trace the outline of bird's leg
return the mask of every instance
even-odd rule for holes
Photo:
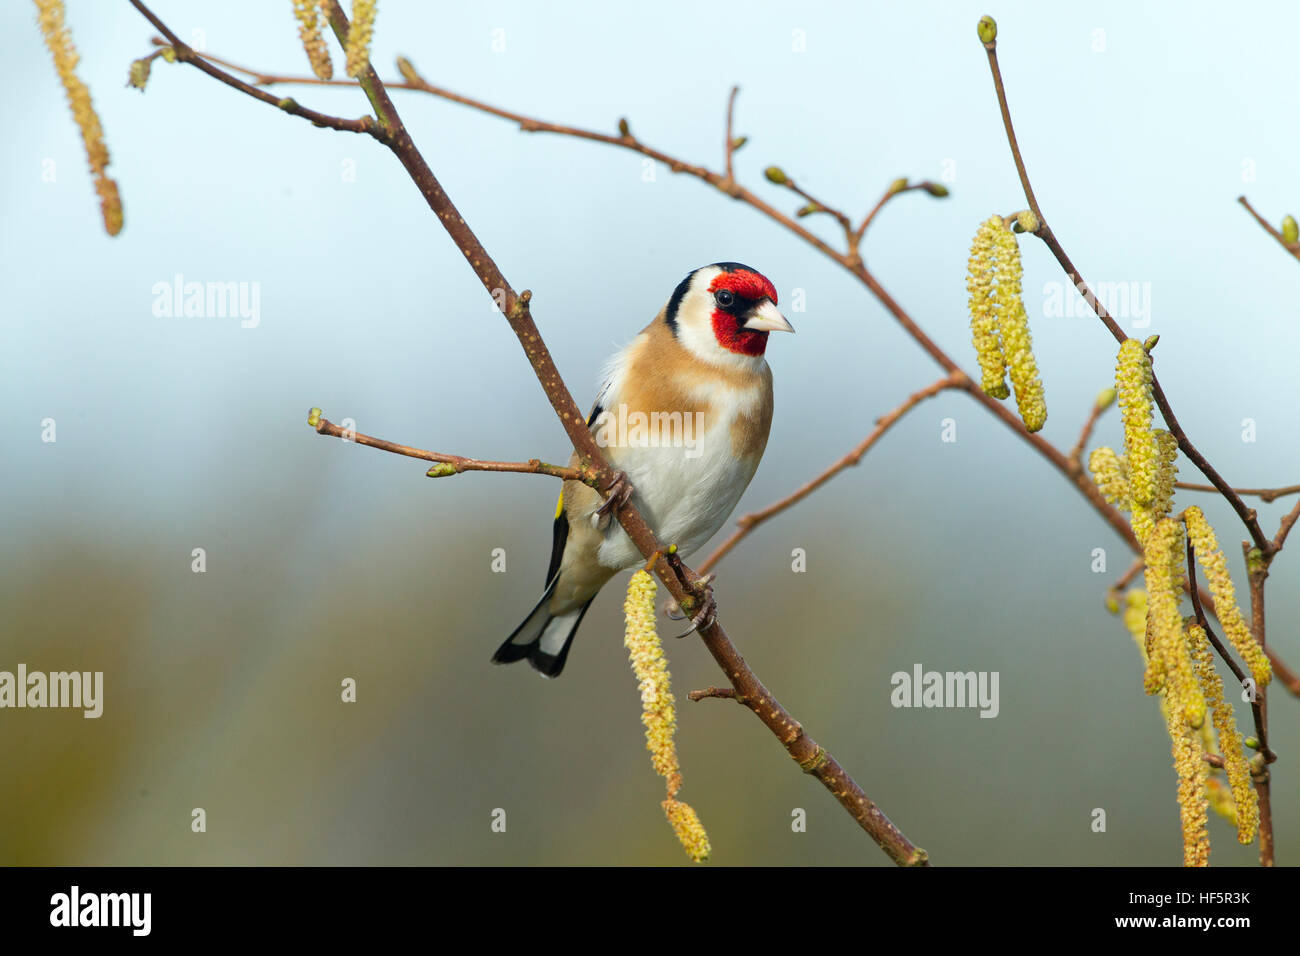
[[[670,548],[665,557],[674,570],[685,583],[695,600],[696,609],[691,618],[691,628],[676,637],[680,639],[686,637],[703,627],[710,626],[716,617],[717,609],[711,585],[716,575],[710,574],[703,576],[698,575],[683,563],[675,548]],[[665,610],[671,619],[679,620],[685,617],[677,603],[673,600]]]
[[[604,502],[595,512],[594,517],[596,525],[600,529],[607,527],[613,514],[626,503],[634,492],[634,488],[625,471],[615,471]]]

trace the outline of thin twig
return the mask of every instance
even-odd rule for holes
[[[448,466],[452,470],[439,476],[474,471],[546,475],[562,479],[579,481],[594,486],[597,480],[595,472],[588,468],[552,465],[535,458],[525,462],[512,462],[484,460],[426,450],[387,441],[342,427],[322,417],[314,427],[319,434],[343,439],[352,443],[375,448],[395,454]]]
[[[1075,445],[1069,455],[1069,461],[1075,466],[1082,469],[1082,455],[1098,420],[1110,406],[1114,402],[1109,402],[1104,405],[1094,401],[1090,412],[1082,428]]]
[[[736,699],[736,691],[732,688],[720,688],[713,686],[700,690],[694,690],[688,693],[688,698],[693,701],[697,702],[707,698]]]
[[[1233,488],[1236,494],[1244,496],[1257,496],[1267,504],[1282,497],[1300,493],[1300,485],[1292,485],[1278,488]],[[1174,486],[1181,489],[1205,492],[1218,493],[1218,489],[1211,485],[1177,481]]]
[[[1272,647],[1264,649],[1271,663],[1275,682],[1279,683],[1293,695],[1300,697],[1300,675],[1278,656]]]
[[[1145,567],[1145,559],[1140,555],[1121,576],[1109,587],[1108,592],[1120,593],[1142,572]]]
[[[698,567],[698,574],[707,573],[721,561],[734,547],[757,527],[776,515],[792,507],[822,486],[846,468],[857,465],[861,459],[882,436],[909,411],[924,401],[948,389],[962,387],[965,373],[955,372],[914,393],[893,410],[878,419],[872,432],[852,450],[790,494],[760,510],[743,515],[736,522],[737,528]]]
[[[735,151],[735,141],[733,127],[734,106],[739,90],[739,85],[733,85],[729,94],[726,113],[725,143],[724,154],[726,179],[734,182],[733,161],[733,155]]]
[[[887,310],[904,331],[947,373],[959,371],[959,366],[929,337],[856,256],[833,249],[827,242],[738,183],[727,181],[724,175],[685,161],[648,146],[631,134],[618,136],[552,123],[511,111],[436,86],[423,79],[408,59],[399,58],[398,65],[405,82],[392,87],[423,92],[516,123],[523,132],[541,132],[606,144],[646,156],[666,165],[671,171],[691,176],[746,204],[783,227],[853,274]],[[1071,467],[1067,457],[1040,434],[1027,432],[1018,416],[976,386],[965,392],[1027,443],[1063,475],[1136,554],[1142,551],[1126,519],[1103,497],[1090,477]],[[264,83],[305,83],[317,85],[323,82],[310,77],[280,76],[231,65]],[[349,81],[328,81],[340,85]]]
[[[1288,243],[1279,230],[1278,230],[1254,209],[1254,208],[1244,195],[1239,197],[1237,201],[1253,216],[1260,226],[1266,230],[1288,253],[1300,261],[1300,242],[1294,243]]]
[[[865,216],[860,224],[854,232],[855,244],[860,243],[868,229],[882,209],[894,198],[908,192],[923,190],[938,196],[946,195],[946,187],[942,187],[944,192],[931,192],[941,187],[929,181],[924,181],[917,183],[908,183],[900,188],[894,188],[893,184],[885,191],[877,202]]]
[[[372,118],[368,116],[353,120],[328,115],[303,107],[291,98],[276,97],[241,80],[213,66],[203,57],[182,41],[139,0],[131,0],[132,5],[157,29],[162,33],[174,51],[178,61],[194,66],[211,77],[262,102],[276,107],[292,115],[301,117],[320,127],[356,133],[365,133],[382,138],[376,129]]]
[[[1281,550],[1287,538],[1300,516],[1300,501],[1297,501],[1290,512],[1285,515],[1280,524],[1278,532],[1274,538],[1272,544],[1271,553],[1275,554]]]
[[[1051,230],[1034,194],[1014,132],[996,51],[996,39],[984,43],[1007,138],[1026,199],[1039,222],[1035,233],[1048,247],[1062,268],[1115,339],[1121,343],[1128,338],[1080,274]],[[1152,394],[1169,431],[1177,439],[1180,450],[1198,468],[1234,509],[1261,551],[1268,553],[1271,545],[1258,524],[1256,512],[1247,506],[1191,442],[1179,423],[1157,377],[1152,372]]]

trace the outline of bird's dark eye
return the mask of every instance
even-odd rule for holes
[[[720,307],[725,309],[731,307],[735,302],[735,296],[731,291],[723,289],[715,292],[715,300]]]

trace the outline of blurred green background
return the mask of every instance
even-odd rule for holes
[[[0,339],[0,393],[7,415],[0,522],[0,669],[104,670],[105,712],[0,710],[0,864],[686,864],[661,812],[621,635],[622,576],[597,600],[558,682],[487,660],[536,599],[549,549],[550,479],[480,474],[429,483],[419,463],[317,437],[304,424],[308,407],[390,440],[481,457],[564,459],[567,444],[514,339],[395,161],[368,139],[311,128],[183,68],[157,63],[146,94],[124,88],[128,61],[149,51],[150,28],[125,5],[69,1],[69,18],[126,203],[125,233],[105,239],[77,138],[27,4],[0,9],[7,61],[20,81],[0,101],[8,147],[0,156],[0,272],[7,294]],[[1092,4],[1086,14],[1025,3],[751,5],[743,17],[724,5],[432,4],[382,3],[372,56],[386,77],[402,52],[435,83],[555,121],[613,130],[622,115],[645,140],[692,161],[718,165],[726,91],[739,82],[737,175],[784,209],[798,205],[760,176],[773,162],[825,200],[864,211],[894,177],[949,178],[950,200],[905,195],[882,214],[863,249],[871,268],[929,332],[971,369],[963,280],[969,240],[980,220],[1022,207],[974,21],[993,12],[1020,140],[1047,217],[1089,279],[1149,283],[1161,378],[1189,434],[1231,482],[1252,486],[1294,483],[1298,267],[1232,201],[1244,191],[1273,219],[1300,204],[1288,61],[1300,14],[1279,3],[1216,19],[1214,47],[1205,33],[1210,4]],[[1022,442],[960,395],[941,395],[909,415],[857,468],[759,531],[721,565],[716,594],[728,631],[762,680],[937,864],[1177,864],[1182,858],[1169,743],[1131,640],[1101,598],[1131,557],[1085,502]],[[758,508],[820,471],[937,371],[850,276],[752,211],[660,166],[647,182],[640,157],[573,140],[521,134],[507,123],[417,94],[396,94],[408,125],[442,182],[515,285],[535,289],[535,316],[581,406],[593,397],[601,361],[647,323],[690,269],[723,258],[747,262],[808,301],[794,336],[771,343],[778,407],[766,459],[740,509]],[[747,711],[725,701],[681,702],[679,740],[687,799],[709,829],[716,864],[888,864],[887,859]],[[1025,242],[1025,293],[1051,414],[1045,435],[1068,450],[1094,396],[1112,377],[1115,346],[1095,320],[1044,316],[1042,302],[1061,275],[1043,247]],[[306,73],[289,4],[158,2],[153,7],[187,41],[258,68]],[[890,674],[925,668],[1000,672],[1000,712],[892,709]],[[262,320],[156,318],[151,288],[180,272],[189,280],[259,282]],[[1271,706],[1278,861],[1300,858],[1297,774],[1300,702],[1278,691]],[[1270,577],[1269,639],[1295,663],[1300,556],[1285,552]],[[678,698],[721,677],[693,638],[668,647]],[[1241,527],[1209,495],[1179,494],[1207,509],[1239,581]],[[294,88],[303,103],[351,117],[367,108],[359,93]],[[1256,855],[1213,819],[1213,862],[1248,865]],[[1289,504],[1259,507],[1270,533]],[[357,679],[358,702],[339,701],[343,678]],[[206,809],[207,833],[190,832],[192,808]],[[806,549],[807,573],[791,573],[791,549]],[[57,443],[41,442],[42,419],[56,419]],[[206,549],[207,572],[191,572],[192,548]],[[1093,548],[1107,549],[1107,572],[1092,573]],[[1097,440],[1121,440],[1113,412]],[[1092,809],[1106,809],[1107,832],[1092,832]],[[807,832],[791,832],[794,809],[807,810]],[[940,441],[943,419],[956,421],[957,442]],[[833,242],[833,223],[807,221]]]

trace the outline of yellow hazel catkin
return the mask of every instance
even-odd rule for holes
[[[1005,380],[1005,366],[1000,340],[993,284],[994,278],[994,230],[1003,229],[1000,217],[994,216],[981,224],[972,242],[968,266],[967,289],[972,341],[981,370],[981,387],[986,394],[998,399],[1005,399],[1011,394]]]
[[[675,706],[667,664],[655,624],[655,597],[658,587],[649,572],[639,570],[631,576],[625,602],[625,645],[629,652],[631,665],[638,680],[647,745],[655,771],[665,778],[667,794],[662,804],[669,823],[690,858],[697,863],[709,857],[710,847],[708,837],[693,807],[674,798],[683,784],[674,739],[676,725]]]
[[[1220,751],[1231,794],[1231,802],[1234,808],[1231,818],[1238,828],[1238,841],[1243,844],[1251,843],[1255,839],[1258,823],[1258,808],[1257,795],[1252,785],[1249,766],[1244,754],[1244,743],[1236,726],[1233,708],[1225,699],[1223,685],[1216,668],[1207,635],[1200,626],[1193,624],[1187,628],[1187,639],[1199,681],[1211,711],[1213,726],[1218,735]],[[1225,800],[1222,795],[1210,794],[1211,802]],[[1215,810],[1225,816],[1229,815],[1217,806]]]
[[[1129,493],[1126,466],[1121,457],[1111,447],[1101,446],[1090,452],[1088,467],[1099,490],[1107,502],[1114,504],[1121,510],[1127,510],[1129,506]]]
[[[1032,341],[1022,297],[1022,267],[1017,239],[1010,229],[999,226],[994,232],[996,255],[995,273],[997,282],[995,296],[998,303],[998,317],[1002,354],[1015,395],[1019,412],[1027,430],[1035,433],[1044,427],[1047,416],[1043,387],[1032,348]]]
[[[1156,493],[1157,451],[1151,426],[1152,414],[1152,377],[1150,357],[1140,341],[1127,338],[1121,345],[1118,355],[1116,375],[1116,389],[1124,424],[1125,442],[1131,497],[1134,505],[1150,505]]]
[[[1199,507],[1190,506],[1183,513],[1188,536],[1192,541],[1197,561],[1201,565],[1214,598],[1216,613],[1225,633],[1249,669],[1258,688],[1262,688],[1270,682],[1272,674],[1270,661],[1245,622],[1236,602],[1235,591],[1223,553],[1219,548],[1215,534]]]
[[[79,130],[94,182],[94,188],[100,200],[101,214],[106,232],[111,236],[119,235],[124,223],[124,214],[117,183],[105,173],[110,160],[100,120],[94,108],[89,90],[75,72],[79,56],[66,24],[63,0],[35,0],[40,28]]]
[[[294,15],[298,22],[299,35],[301,43],[317,78],[323,80],[330,80],[333,75],[333,68],[321,27],[326,15],[319,0],[293,0]]]
[[[352,15],[346,45],[346,71],[348,76],[355,78],[364,70],[369,60],[369,55],[376,14],[376,0],[352,0]]]

